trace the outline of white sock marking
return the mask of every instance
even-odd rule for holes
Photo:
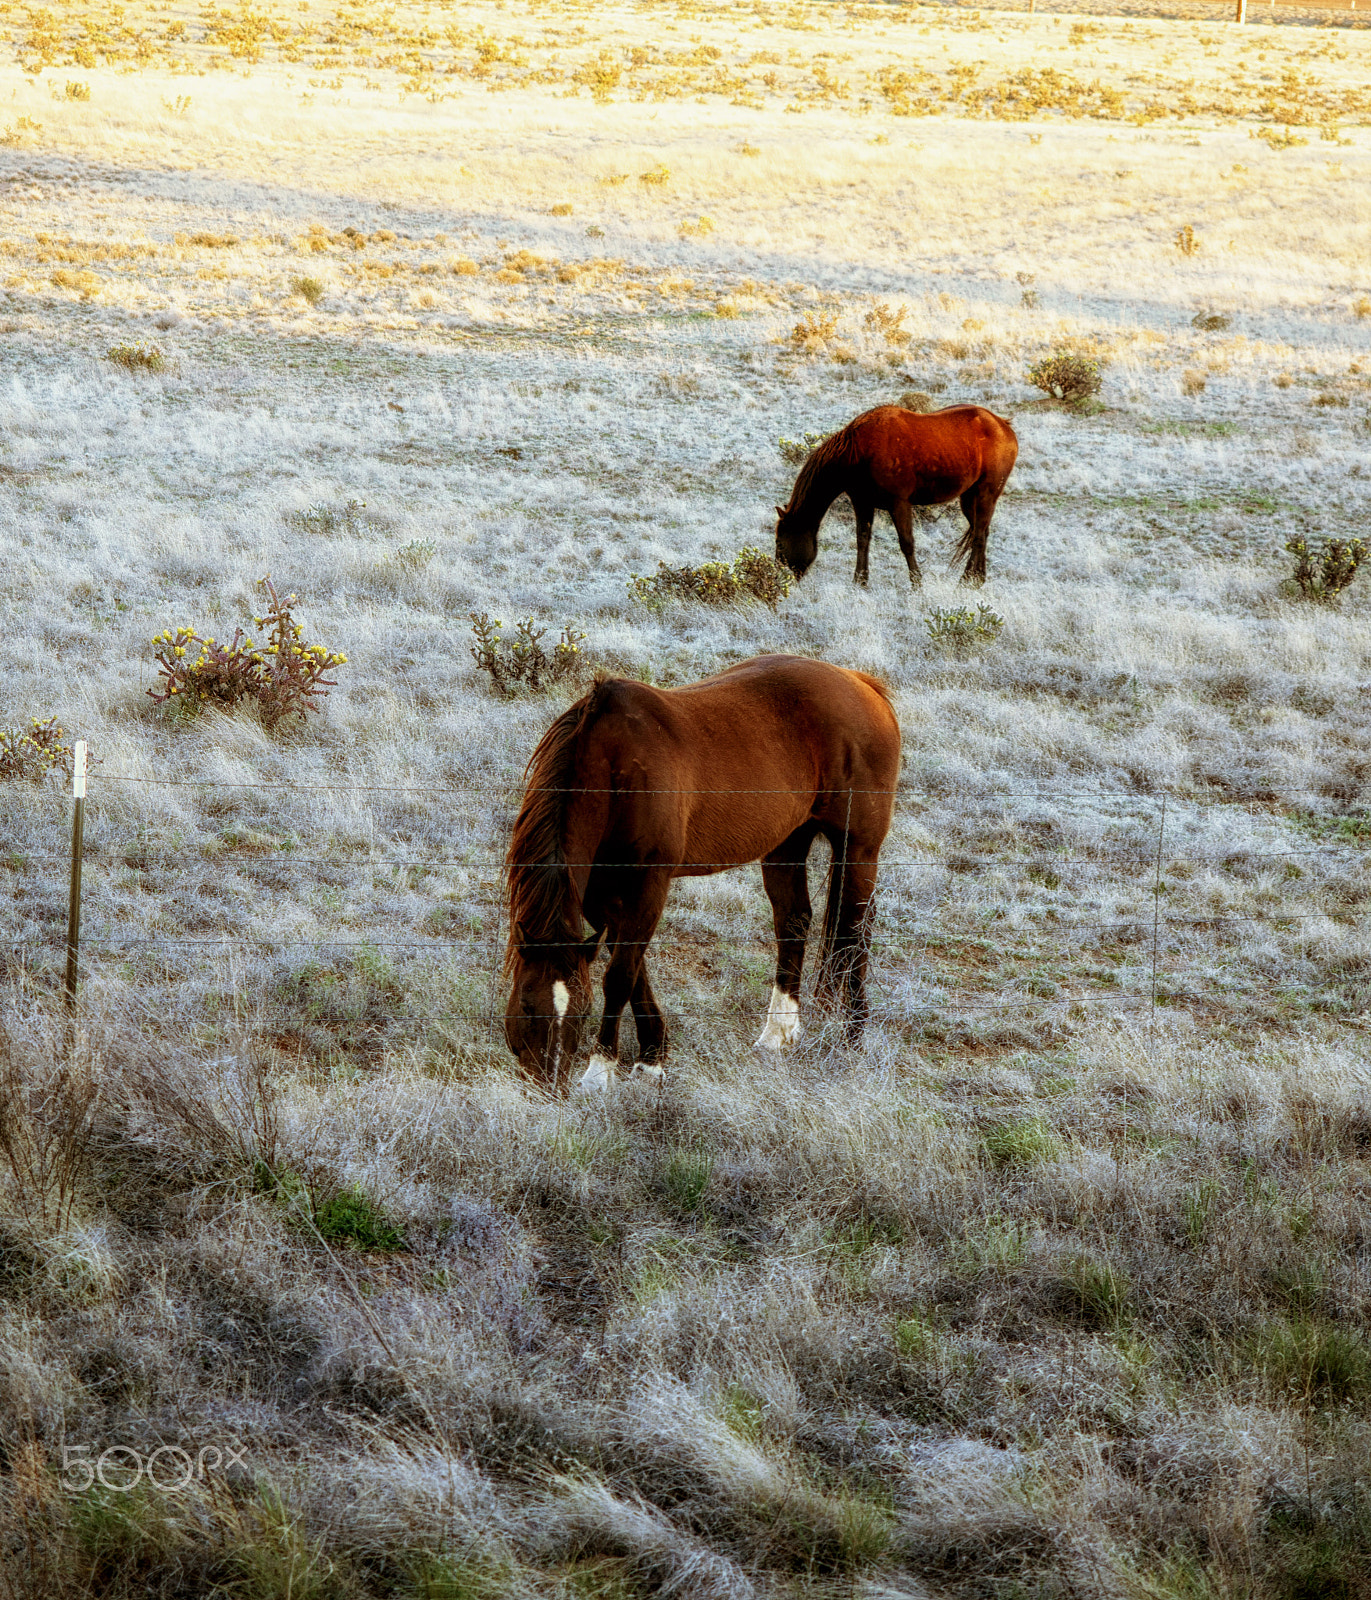
[[[640,1062],[635,1064],[631,1076],[634,1081],[644,1083],[652,1087],[663,1088],[665,1083],[666,1069],[660,1065]]]
[[[793,1044],[800,1035],[799,1007],[797,999],[773,987],[764,1026],[754,1048],[781,1051]]]
[[[580,1080],[579,1087],[584,1090],[604,1093],[616,1085],[616,1063],[610,1059],[597,1053],[592,1055],[588,1068]]]
[[[560,1019],[565,1019],[569,1006],[569,992],[565,983],[560,980],[554,980],[552,987],[552,997],[555,1014]]]

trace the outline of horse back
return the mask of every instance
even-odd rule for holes
[[[957,479],[966,485],[985,477],[1003,484],[1019,454],[1017,436],[1008,420],[981,406],[962,404],[927,413],[912,413],[899,406],[881,406],[858,416],[849,426],[853,439],[854,455],[866,462],[877,481],[902,479],[913,474],[932,472]]]
[[[860,795],[858,810],[878,843],[888,829],[899,768],[900,733],[887,690],[870,676],[807,658],[765,655],[679,689],[663,689],[629,680],[612,680],[599,687],[600,710],[587,740],[587,761],[613,795],[618,828],[640,840],[651,838],[676,861],[701,864],[758,859],[837,796]]]

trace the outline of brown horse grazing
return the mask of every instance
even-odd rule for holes
[[[605,1088],[614,1081],[621,1011],[632,1004],[642,1072],[661,1082],[668,1030],[649,983],[644,957],[674,877],[707,875],[760,859],[779,949],[775,982],[758,1047],[781,1050],[798,1036],[800,980],[811,913],[805,860],[817,835],[829,840],[834,856],[824,926],[819,992],[845,1006],[850,1035],[858,1035],[866,1015],[865,976],[869,912],[880,849],[890,824],[900,759],[900,730],[883,686],[863,674],[811,659],[776,655],[754,658],[693,685],[664,690],[630,680],[605,678],[553,722],[528,763],[526,795],[513,830],[507,865],[510,930],[505,968],[514,981],[506,1013],[506,1040],[526,1074],[563,1094],[593,999],[588,966],[604,939],[608,944],[603,1017],[583,1086]]]
[[[862,414],[817,447],[802,466],[787,506],[777,507],[776,558],[802,577],[816,557],[819,526],[832,501],[845,492],[850,498],[857,522],[856,583],[868,582],[868,553],[875,510],[885,510],[891,515],[914,587],[922,581],[914,546],[911,507],[941,504],[958,497],[969,524],[953,559],[967,556],[962,582],[980,584],[986,578],[986,542],[993,512],[1018,455],[1018,440],[1008,421],[979,406],[959,405],[920,415],[896,406],[881,406]]]

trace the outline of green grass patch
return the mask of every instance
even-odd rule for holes
[[[1052,1162],[1060,1158],[1062,1147],[1055,1130],[1043,1118],[1033,1117],[993,1124],[982,1133],[981,1142],[987,1156],[995,1167],[1028,1166]]]
[[[320,1235],[328,1244],[347,1244],[359,1249],[375,1251],[399,1251],[407,1248],[403,1229],[392,1225],[358,1184],[335,1193],[316,1208],[313,1221]]]

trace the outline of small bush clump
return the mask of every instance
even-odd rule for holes
[[[297,601],[295,594],[279,598],[268,576],[257,585],[266,592],[270,601],[266,615],[253,619],[259,628],[267,628],[271,641],[261,650],[239,628],[227,646],[183,626],[153,639],[164,687],[146,691],[157,705],[172,701],[197,707],[209,703],[230,707],[247,698],[257,701],[264,727],[270,730],[289,714],[304,717],[336,683],[325,674],[348,661],[346,656],[303,641],[303,626],[294,622],[290,609]]]
[[[826,349],[837,336],[838,312],[826,313],[815,312],[806,314],[792,329],[787,341],[793,349],[806,352],[817,352]]]
[[[130,372],[146,371],[156,373],[164,371],[167,365],[165,354],[156,343],[140,341],[115,345],[107,353],[107,359]]]
[[[89,102],[91,98],[91,90],[89,84],[74,80],[67,80],[65,84],[64,97],[68,100],[80,102]]]
[[[311,276],[291,276],[290,283],[291,292],[303,299],[311,306],[317,305],[324,295],[326,287],[321,280]]]
[[[1350,585],[1368,554],[1367,542],[1357,537],[1344,540],[1326,539],[1320,547],[1311,551],[1304,536],[1297,536],[1287,540],[1284,549],[1297,557],[1292,579],[1305,599],[1318,602],[1332,602]]]
[[[1186,224],[1174,236],[1173,242],[1178,251],[1185,257],[1190,258],[1197,254],[1201,248],[1202,243],[1191,224]]]
[[[659,562],[657,575],[645,578],[633,573],[628,584],[630,597],[655,610],[669,600],[679,599],[719,605],[759,601],[774,610],[790,591],[792,576],[790,569],[751,546],[742,548],[732,565],[722,562],[707,562],[697,567],[671,568],[666,562]]]
[[[1231,316],[1221,313],[1211,313],[1200,311],[1191,320],[1191,326],[1202,332],[1216,332],[1225,330],[1231,326]]]
[[[327,535],[343,532],[356,535],[361,529],[366,502],[355,498],[350,498],[337,507],[323,502],[314,503],[304,509],[286,513],[284,520],[290,525],[305,532]]]
[[[1102,386],[1102,367],[1098,359],[1072,352],[1060,350],[1036,362],[1026,373],[1028,382],[1053,398],[1069,402],[1080,402],[1099,393]]]
[[[815,448],[830,435],[807,431],[797,441],[783,436],[778,441],[779,452],[788,465],[801,466]]]
[[[933,608],[924,621],[931,642],[937,646],[961,652],[977,646],[993,643],[998,637],[1004,625],[1004,619],[983,604],[974,608]]]
[[[27,729],[9,728],[0,730],[0,781],[26,780],[38,783],[49,771],[58,770],[71,773],[74,748],[64,742],[64,731],[52,716],[43,721],[34,717]]]
[[[488,674],[496,688],[503,694],[509,692],[511,685],[520,683],[535,691],[551,686],[572,674],[581,662],[581,643],[586,636],[569,623],[563,627],[561,637],[549,654],[540,643],[548,629],[536,627],[531,618],[516,621],[513,642],[502,638],[503,621],[489,617],[485,612],[471,612],[470,616],[475,643],[469,652],[479,668]]]

